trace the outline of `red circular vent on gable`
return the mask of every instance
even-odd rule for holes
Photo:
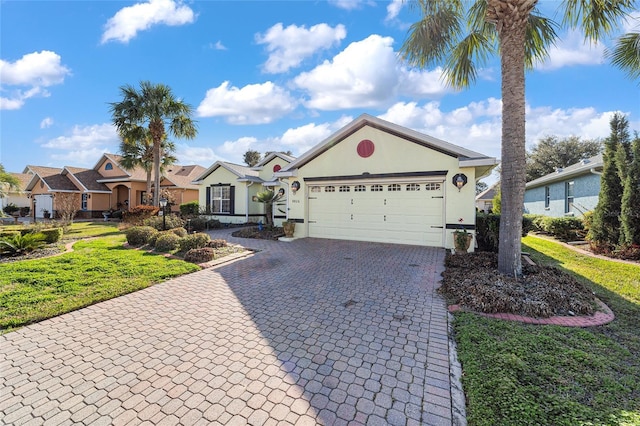
[[[374,153],[375,148],[374,143],[370,140],[365,139],[365,140],[360,141],[358,145],[357,146],[357,154],[363,158],[366,158],[370,156]]]
[[[274,173],[279,171],[280,169],[281,171],[281,166],[277,164],[275,166],[274,164],[273,171]]]

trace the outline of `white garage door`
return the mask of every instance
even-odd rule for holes
[[[53,209],[53,201],[52,196],[47,194],[41,195],[35,195],[36,211],[36,217],[43,218],[43,209],[45,209],[51,213],[52,213]]]
[[[310,184],[309,189],[309,237],[383,242],[432,246],[443,246],[443,207],[444,203],[442,182],[390,182],[371,184],[337,183],[327,184]]]

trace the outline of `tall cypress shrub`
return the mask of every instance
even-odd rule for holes
[[[618,245],[620,241],[620,221],[623,186],[619,176],[620,172],[616,159],[618,149],[624,143],[629,143],[628,121],[622,113],[615,113],[610,121],[611,134],[605,141],[605,150],[603,156],[603,173],[601,177],[601,185],[598,203],[594,211],[592,224],[589,234],[589,239],[598,246],[608,246],[613,247]]]
[[[624,185],[621,207],[621,228],[620,243],[625,246],[635,244],[640,246],[640,138],[637,134],[632,145],[631,155],[632,161],[628,169]]]

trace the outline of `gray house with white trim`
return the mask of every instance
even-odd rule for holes
[[[581,217],[585,212],[593,210],[597,205],[600,188],[600,183],[603,166],[603,158],[601,153],[595,156],[564,168],[559,168],[554,172],[529,182],[526,185],[524,207],[525,213],[542,215],[554,217],[572,216]]]

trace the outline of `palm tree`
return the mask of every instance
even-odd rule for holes
[[[432,65],[443,65],[445,81],[456,89],[465,88],[475,81],[478,67],[483,65],[490,56],[499,54],[501,61],[502,95],[502,143],[501,156],[502,166],[501,183],[502,205],[498,262],[498,268],[501,273],[509,275],[521,275],[521,234],[526,170],[525,125],[525,69],[531,69],[534,63],[546,57],[548,48],[557,38],[556,30],[560,25],[541,15],[536,8],[537,0],[477,0],[471,4],[462,0],[416,0],[421,13],[421,20],[412,25],[401,49],[401,55],[409,64],[421,67]],[[633,10],[634,0],[607,1],[589,0],[568,0],[562,3],[564,19],[562,23],[571,28],[582,28],[587,39],[597,41],[613,31],[616,22]]]
[[[120,165],[126,170],[132,170],[139,166],[146,171],[146,190],[147,198],[152,192],[153,149],[153,143],[150,134],[146,128],[145,135],[142,139],[134,139],[130,137],[126,137],[121,140],[119,151],[121,156]],[[162,175],[167,167],[177,162],[177,158],[172,154],[175,152],[175,144],[166,140],[166,135],[161,145],[161,161],[160,170]],[[148,197],[144,203],[149,203]]]
[[[162,142],[168,133],[177,138],[194,139],[197,133],[196,124],[191,118],[193,111],[192,107],[174,96],[170,88],[163,84],[153,84],[147,81],[141,81],[139,91],[129,85],[121,86],[120,91],[123,98],[121,102],[110,103],[113,122],[122,139],[143,140],[147,130],[152,139],[154,184],[155,188],[153,199],[153,206],[159,206],[160,171],[161,159],[163,154],[161,148]]]
[[[613,50],[607,53],[613,64],[624,71],[633,79],[640,79],[640,32],[629,32],[620,37],[617,41]]]

